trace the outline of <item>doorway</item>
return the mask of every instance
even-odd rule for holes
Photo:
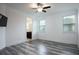
[[[32,40],[32,18],[31,17],[27,17],[26,22],[26,37],[29,42],[33,41]]]

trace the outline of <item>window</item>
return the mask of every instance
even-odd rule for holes
[[[68,16],[64,17],[64,25],[63,23],[64,28],[64,32],[74,32],[75,30],[75,15],[71,15],[73,16]]]
[[[45,20],[40,20],[40,32],[45,32],[46,30],[46,24]]]

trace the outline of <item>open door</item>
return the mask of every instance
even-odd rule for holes
[[[26,22],[26,37],[29,42],[33,41],[32,40],[32,18],[31,17],[27,17]]]

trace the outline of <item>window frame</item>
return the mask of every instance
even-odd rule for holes
[[[39,20],[39,26],[39,32],[45,33],[46,31],[46,20]],[[43,25],[40,24],[41,21],[45,21],[45,24]],[[41,30],[40,28],[43,27],[44,27],[44,30]]]
[[[68,15],[63,17],[63,27],[63,32],[68,32],[74,33],[75,32],[76,22],[76,15],[72,14],[74,15]],[[69,17],[70,16],[74,16],[74,22],[69,24],[65,24],[64,23],[64,19],[65,17]],[[67,30],[67,31],[64,30],[66,28],[64,28],[66,25],[69,26],[67,25],[72,25],[73,28],[74,25],[74,30],[72,29],[72,31]]]

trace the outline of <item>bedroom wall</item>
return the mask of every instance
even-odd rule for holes
[[[7,26],[6,39],[6,46],[16,45],[17,44],[27,41],[25,29],[25,26],[26,14],[16,9],[9,7],[7,7],[7,11],[5,12],[7,12],[8,20]]]
[[[0,49],[4,48],[5,47],[5,43],[6,39],[5,41],[6,34],[5,36],[6,32],[6,27],[0,27]],[[0,12],[1,14],[6,15],[5,11],[6,9],[6,8],[5,4],[0,4]]]
[[[40,20],[43,20],[41,19],[46,20],[46,32],[40,32],[38,31],[39,34],[38,35],[39,40],[40,39],[52,41],[64,43],[72,44],[76,44],[77,46],[77,38],[78,40],[77,35],[77,31],[78,33],[77,28],[78,30],[77,25],[77,10],[69,10],[65,11],[54,13],[49,14],[46,16],[47,15],[43,16],[42,17]],[[64,16],[68,16],[69,15],[76,15],[76,23],[75,32],[63,32],[63,18]],[[41,16],[40,15],[40,17],[41,17]],[[38,22],[39,22],[39,21],[38,20]]]

